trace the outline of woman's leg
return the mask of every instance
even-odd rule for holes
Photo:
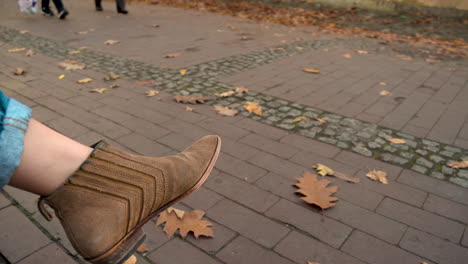
[[[24,140],[24,151],[21,157],[20,165],[16,170],[11,179],[9,185],[40,195],[47,195],[51,193],[58,187],[63,184],[70,175],[79,168],[82,163],[87,159],[92,149],[58,133],[35,120],[31,118]]]

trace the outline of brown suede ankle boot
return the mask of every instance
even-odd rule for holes
[[[221,142],[219,136],[207,136],[195,143],[179,154],[172,156],[157,158],[134,155],[113,147],[102,141],[96,144],[92,153],[76,172],[60,187],[50,195],[39,200],[39,210],[47,220],[51,221],[52,215],[44,208],[44,202],[54,209],[56,215],[60,220],[70,241],[79,254],[83,256],[89,262],[101,264],[120,264],[130,257],[146,237],[141,229],[145,223],[170,206],[198,189],[207,178],[211,171],[219,154]]]

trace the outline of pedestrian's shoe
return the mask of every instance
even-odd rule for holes
[[[54,14],[52,10],[48,7],[43,7],[42,6],[41,11],[44,16],[54,16]]]
[[[213,168],[220,151],[221,141],[218,136],[207,136],[193,144],[184,151],[176,155],[164,157],[147,157],[131,154],[110,145],[102,140],[93,146],[94,150],[88,158],[72,176],[60,187],[48,196],[39,198],[39,210],[44,217],[50,221],[52,216],[43,205],[47,204],[55,211],[55,215],[59,218],[70,241],[78,253],[88,261],[95,264],[121,264],[132,255],[145,238],[145,234],[141,229],[145,223],[170,206],[198,189],[207,178]]]
[[[65,8],[61,10],[58,15],[58,18],[62,20],[66,18],[66,16],[70,13],[66,10],[68,9],[65,9]]]
[[[117,12],[123,14],[128,14],[128,11],[124,8],[120,8],[122,7],[117,6]]]
[[[101,4],[101,0],[95,0],[95,3],[96,11],[102,12],[103,10],[103,8]]]

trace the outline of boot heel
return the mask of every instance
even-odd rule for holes
[[[86,260],[94,264],[121,264],[123,263],[136,252],[137,248],[145,241],[146,235],[142,229],[137,231],[137,232],[130,236],[121,240],[116,246],[101,256],[97,258],[93,259],[88,259]]]

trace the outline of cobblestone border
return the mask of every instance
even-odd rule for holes
[[[227,106],[239,110],[240,114],[257,121],[317,140],[369,157],[406,168],[468,188],[468,170],[461,170],[448,167],[448,163],[461,160],[468,160],[468,150],[416,137],[376,125],[292,102],[260,93],[249,92],[245,95],[217,99],[209,103]],[[330,44],[326,41],[300,41],[242,55],[233,56],[193,66],[188,68],[189,74],[185,76],[180,75],[178,71],[162,69],[148,64],[103,53],[91,51],[85,51],[72,57],[83,62],[91,69],[106,73],[111,71],[124,76],[132,80],[157,80],[155,88],[179,95],[212,95],[217,92],[229,91],[230,86],[213,79],[220,76],[254,68],[268,63],[279,58],[300,54]],[[59,42],[28,34],[21,34],[16,30],[0,26],[0,40],[19,46],[32,49],[58,59],[69,59],[68,51],[74,49]],[[242,106],[245,101],[253,101],[258,103],[263,107],[264,116],[256,116],[245,111]],[[388,141],[389,138],[402,138],[406,140],[405,144],[394,144]],[[298,117],[305,117],[303,121],[293,122]],[[314,119],[318,118],[328,121],[324,124]]]

